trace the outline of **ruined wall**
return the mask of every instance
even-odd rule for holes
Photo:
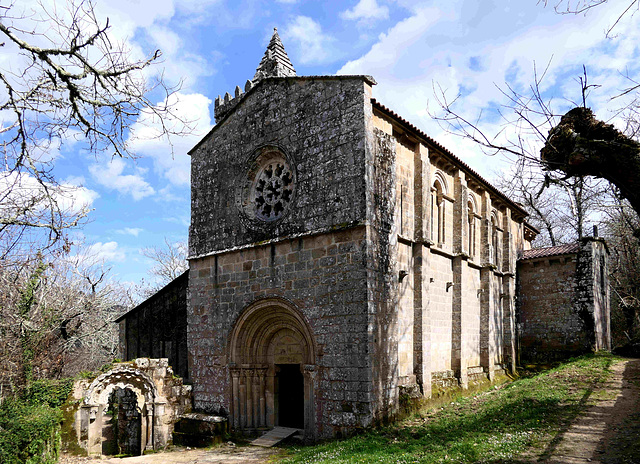
[[[118,319],[120,341],[119,346],[121,359],[130,360],[143,357],[160,358],[168,358],[170,365],[175,373],[185,379],[189,378],[187,347],[187,297],[188,275],[187,271],[139,305]]]
[[[565,358],[569,356],[594,350],[610,350],[609,307],[609,298],[606,245],[599,239],[586,238],[571,248],[573,253],[527,258],[518,261],[520,347],[522,360],[539,361],[546,361]]]
[[[94,379],[80,379],[75,382],[72,396],[63,409],[74,417],[72,433],[63,434],[65,440],[77,442],[63,444],[68,449],[75,449],[76,443],[91,456],[98,456],[111,453],[116,454],[122,453],[139,454],[145,451],[162,449],[171,444],[174,425],[182,414],[191,410],[192,403],[191,386],[183,384],[183,380],[175,375],[166,358],[160,359],[139,358],[129,362],[115,363],[109,371],[100,375]],[[112,420],[110,409],[113,405],[114,398],[129,398],[120,406],[118,420]],[[121,432],[117,442],[113,442],[114,435],[118,435],[116,428]],[[135,421],[125,421],[135,417]]]

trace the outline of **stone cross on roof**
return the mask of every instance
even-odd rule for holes
[[[277,32],[277,28],[274,28],[274,32],[266,51],[256,71],[253,81],[254,83],[266,77],[289,77],[296,76],[295,70],[286,52]]]

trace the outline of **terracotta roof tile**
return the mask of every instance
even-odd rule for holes
[[[580,246],[578,242],[574,242],[574,243],[550,247],[538,248],[533,249],[524,251],[521,259],[527,259],[540,258],[570,254],[576,253],[580,250]]]

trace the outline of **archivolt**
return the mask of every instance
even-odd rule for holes
[[[229,345],[231,361],[238,365],[245,364],[267,364],[269,360],[269,348],[275,336],[284,330],[299,342],[303,352],[302,364],[315,364],[316,349],[314,340],[310,329],[303,316],[289,303],[281,299],[269,299],[257,302],[248,307],[237,320],[231,333]]]

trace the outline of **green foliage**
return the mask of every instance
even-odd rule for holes
[[[73,379],[63,379],[61,380],[39,380],[30,382],[25,391],[23,398],[28,402],[35,405],[42,404],[46,404],[53,408],[58,408],[62,406],[67,399],[73,388]]]
[[[304,448],[293,448],[294,454],[282,462],[291,463],[440,463],[512,462],[524,452],[540,455],[558,433],[587,406],[589,396],[609,376],[609,367],[616,359],[609,355],[591,355],[572,360],[555,369],[515,381],[471,397],[459,398],[443,407],[424,411],[400,423],[373,431],[342,441]]]
[[[73,379],[64,379],[62,380],[40,380],[30,382],[23,392],[21,396],[7,399],[0,405],[0,463],[7,464],[21,463],[34,464],[51,464],[56,462],[60,448],[60,423],[62,419],[61,407],[67,399],[73,388]]]
[[[49,266],[41,261],[31,275],[26,285],[20,292],[20,298],[17,304],[18,315],[21,317],[20,341],[22,349],[22,369],[24,378],[27,383],[31,379],[33,374],[33,367],[32,363],[35,355],[34,347],[37,343],[37,339],[36,334],[29,329],[30,312],[32,307],[35,302],[35,294],[41,281],[42,277],[48,267]]]
[[[52,464],[57,461],[60,445],[60,423],[62,415],[59,409],[50,407],[47,403],[37,404],[17,398],[8,398],[0,406],[0,461],[4,464]]]

